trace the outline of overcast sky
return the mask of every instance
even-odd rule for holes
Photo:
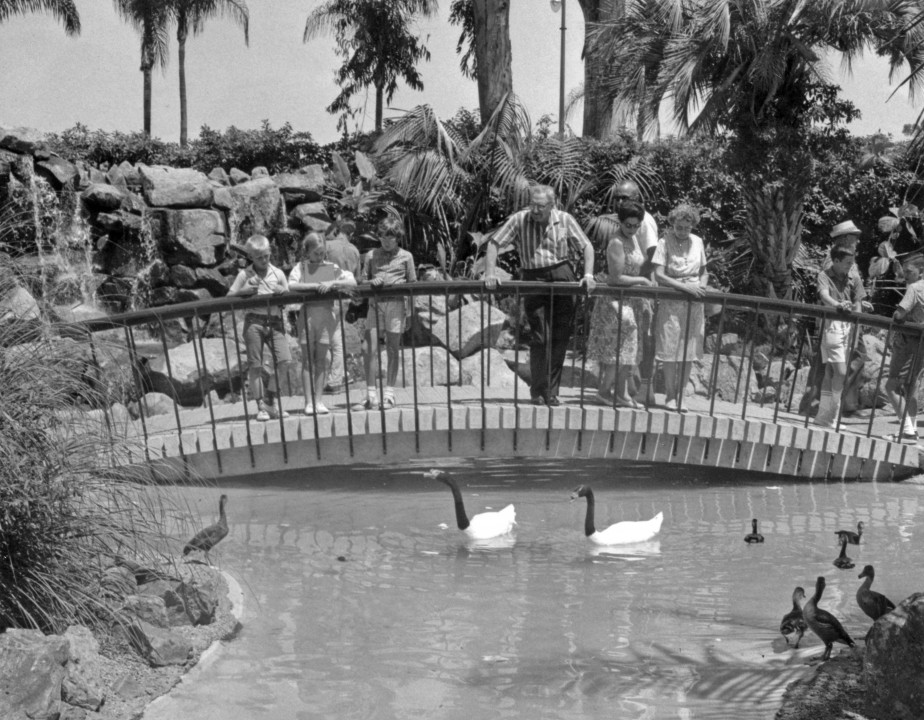
[[[187,73],[190,137],[194,137],[203,124],[222,131],[232,125],[246,129],[256,128],[266,118],[275,128],[288,121],[297,130],[308,130],[320,143],[337,139],[336,118],[323,111],[338,92],[332,76],[339,62],[334,53],[332,37],[321,37],[306,45],[301,42],[305,19],[318,0],[251,2],[250,47],[245,46],[241,30],[228,20],[211,20],[203,34],[187,41]],[[133,30],[119,19],[110,0],[77,0],[83,27],[80,37],[70,39],[50,16],[15,17],[0,25],[0,125],[22,125],[57,132],[80,122],[94,129],[130,131],[142,129],[142,77],[139,69],[139,41]],[[534,122],[545,113],[557,116],[561,14],[552,13],[547,0],[513,0],[511,10],[514,89],[526,105]],[[386,116],[422,103],[430,103],[440,116],[449,117],[461,106],[477,110],[477,87],[460,75],[455,48],[459,29],[448,24],[449,0],[442,1],[438,18],[418,24],[432,54],[431,62],[420,65],[426,89],[421,93],[399,90]],[[903,93],[890,100],[887,66],[874,57],[857,64],[851,79],[837,65],[831,68],[831,79],[844,87],[846,96],[860,107],[864,118],[850,127],[854,133],[867,134],[882,130],[900,139],[902,126],[915,120],[917,113]],[[179,134],[176,45],[172,40],[166,76],[155,71],[152,128],[154,136],[176,141]],[[582,82],[583,23],[576,0],[567,0],[566,88],[570,91]],[[373,126],[374,98],[369,96],[365,116],[356,118],[367,131]],[[582,125],[579,111],[568,121],[579,133]]]

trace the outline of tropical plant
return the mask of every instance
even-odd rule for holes
[[[29,13],[46,12],[51,14],[57,20],[61,22],[67,35],[74,36],[80,34],[81,26],[78,10],[73,0],[0,0],[0,24],[14,15],[23,15]]]
[[[179,71],[180,127],[180,145],[185,147],[187,143],[188,125],[187,115],[186,68],[185,60],[186,44],[190,31],[195,36],[203,31],[206,20],[227,15],[243,29],[245,44],[249,44],[249,12],[245,0],[169,0],[171,12],[177,25],[177,55]]]
[[[614,110],[635,112],[645,125],[657,119],[663,101],[668,100],[679,131],[730,135],[729,165],[739,181],[747,210],[741,222],[752,253],[763,263],[769,295],[788,297],[792,286],[792,266],[801,242],[803,205],[814,175],[808,136],[813,123],[819,122],[815,106],[830,93],[831,86],[823,82],[822,52],[839,52],[848,63],[870,48],[888,57],[893,70],[907,62],[914,68],[924,59],[924,29],[909,25],[909,19],[921,9],[921,3],[880,0],[709,0],[692,4],[679,0],[626,0],[624,15],[616,22],[603,23],[591,29],[590,52],[602,54],[609,62],[608,87],[614,96]]]
[[[140,34],[141,61],[140,69],[143,74],[143,130],[145,137],[151,137],[152,72],[156,65],[165,71],[168,59],[168,28],[170,17],[169,0],[115,0],[115,6],[120,16]]]
[[[341,91],[327,109],[330,114],[339,114],[338,127],[346,132],[348,119],[352,114],[351,100],[360,90],[372,86],[375,90],[375,131],[382,129],[384,101],[390,102],[397,89],[399,77],[414,90],[423,90],[422,79],[416,68],[418,61],[430,59],[430,52],[411,28],[415,16],[429,17],[436,11],[436,0],[329,0],[308,15],[303,35],[303,42],[307,42],[324,32],[333,32],[340,55],[345,59],[335,75]]]

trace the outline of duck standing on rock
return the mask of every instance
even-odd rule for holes
[[[755,517],[752,521],[752,532],[744,537],[745,542],[750,544],[755,543],[764,543],[764,536],[758,532],[758,521]]]
[[[841,550],[839,555],[833,562],[834,565],[840,569],[851,569],[855,567],[855,565],[851,558],[848,557],[846,553],[847,540],[845,539],[841,541]]]
[[[423,475],[439,481],[449,486],[453,496],[458,529],[470,538],[477,540],[485,540],[508,534],[512,532],[516,523],[514,506],[510,504],[499,511],[486,512],[475,515],[469,519],[466,514],[460,490],[448,472],[436,469],[431,469]]]
[[[183,547],[183,556],[195,551],[202,551],[205,555],[206,561],[211,565],[208,552],[229,533],[225,507],[228,499],[226,495],[221,494],[219,504],[219,519],[217,523],[205,528],[198,533]]]
[[[834,532],[838,537],[838,542],[842,542],[846,541],[847,544],[858,545],[860,544],[860,539],[863,533],[864,524],[861,520],[857,525],[857,533],[849,530],[839,530]]]
[[[882,594],[870,589],[875,577],[874,567],[871,565],[866,565],[858,577],[865,580],[856,593],[856,599],[859,606],[865,614],[875,621],[885,614],[895,609],[894,603]]]
[[[796,587],[792,595],[792,610],[783,616],[780,626],[780,631],[789,646],[790,643],[789,636],[795,634],[796,638],[793,648],[797,649],[807,627],[804,617],[801,603],[805,598],[805,590],[801,587]]]
[[[803,607],[803,617],[808,627],[821,639],[825,646],[825,653],[820,657],[821,661],[828,661],[834,643],[839,642],[855,648],[854,642],[838,620],[833,614],[822,609],[817,606],[822,596],[826,582],[824,576],[819,576],[816,581],[815,593]]]
[[[589,486],[581,485],[572,492],[570,498],[572,502],[579,497],[585,497],[587,502],[585,521],[585,534],[590,541],[598,545],[611,545],[641,543],[651,539],[660,531],[664,514],[660,512],[650,519],[645,521],[624,521],[616,523],[600,531],[595,530],[594,517],[595,503],[593,491]]]

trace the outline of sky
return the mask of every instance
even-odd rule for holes
[[[333,71],[339,66],[332,37],[322,36],[305,45],[302,41],[305,19],[321,0],[250,1],[250,45],[245,45],[241,29],[228,19],[212,19],[202,34],[187,41],[187,74],[190,138],[195,136],[203,124],[220,131],[232,126],[244,129],[256,129],[265,118],[275,128],[289,121],[295,130],[311,132],[318,143],[337,140],[336,118],[323,110],[338,93]],[[129,132],[142,130],[142,76],[139,70],[139,40],[133,29],[119,19],[110,0],[76,0],[82,23],[82,33],[70,39],[50,15],[15,16],[0,25],[0,126],[23,126],[57,132],[81,123],[92,129]],[[525,104],[534,123],[545,113],[557,117],[558,108],[561,13],[553,13],[547,0],[512,0],[510,16],[514,90]],[[426,102],[442,117],[450,117],[461,107],[478,110],[477,85],[461,76],[455,49],[460,29],[448,23],[450,0],[441,0],[438,17],[420,22],[417,28],[431,51],[431,62],[419,65],[426,89],[420,93],[401,88],[386,111],[386,118]],[[914,121],[918,113],[903,90],[889,101],[888,67],[881,59],[871,57],[856,63],[851,76],[835,63],[830,68],[830,77],[860,109],[864,117],[849,127],[856,134],[889,133],[900,140],[903,125]],[[168,141],[179,140],[179,114],[176,44],[173,38],[166,75],[155,71],[153,83],[152,135]],[[566,90],[577,88],[582,82],[583,20],[576,0],[566,0]],[[374,97],[370,94],[356,122],[363,131],[374,126]],[[567,122],[578,135],[582,124],[579,108]]]

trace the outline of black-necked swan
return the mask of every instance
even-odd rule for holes
[[[807,627],[803,614],[801,603],[805,598],[805,593],[803,587],[796,587],[792,595],[792,610],[785,615],[781,620],[780,631],[789,646],[790,643],[789,636],[795,634],[796,638],[794,648],[798,649],[801,640]]]
[[[484,540],[504,535],[512,532],[516,524],[514,507],[511,503],[499,511],[490,511],[478,514],[468,519],[465,511],[461,493],[456,483],[447,472],[435,468],[423,474],[427,477],[435,479],[449,486],[454,499],[456,517],[458,527],[467,537],[478,540]]]
[[[758,532],[758,521],[755,517],[752,521],[752,532],[745,536],[744,541],[750,544],[753,543],[760,543],[764,542],[764,536]]]
[[[871,590],[871,586],[875,576],[874,566],[870,565],[866,565],[861,573],[858,577],[865,580],[856,593],[856,599],[859,606],[867,616],[874,620],[878,620],[881,616],[895,609],[894,603],[882,594]]]
[[[821,658],[822,662],[828,660],[834,643],[839,642],[854,648],[855,643],[834,615],[817,607],[825,587],[825,579],[822,575],[816,579],[816,588],[814,594],[803,607],[803,616],[809,628],[821,639],[825,646],[825,651]]]
[[[594,507],[595,503],[592,489],[588,486],[582,485],[575,489],[570,496],[572,501],[580,497],[585,497],[587,502],[585,521],[585,534],[591,542],[600,545],[613,545],[637,543],[644,542],[657,535],[661,527],[664,513],[660,512],[650,519],[645,521],[626,521],[618,522],[598,532],[594,526]]]
[[[835,531],[835,533],[838,537],[838,542],[842,542],[846,539],[847,544],[860,545],[860,539],[863,533],[864,524],[861,520],[857,525],[857,532],[846,530]]]

